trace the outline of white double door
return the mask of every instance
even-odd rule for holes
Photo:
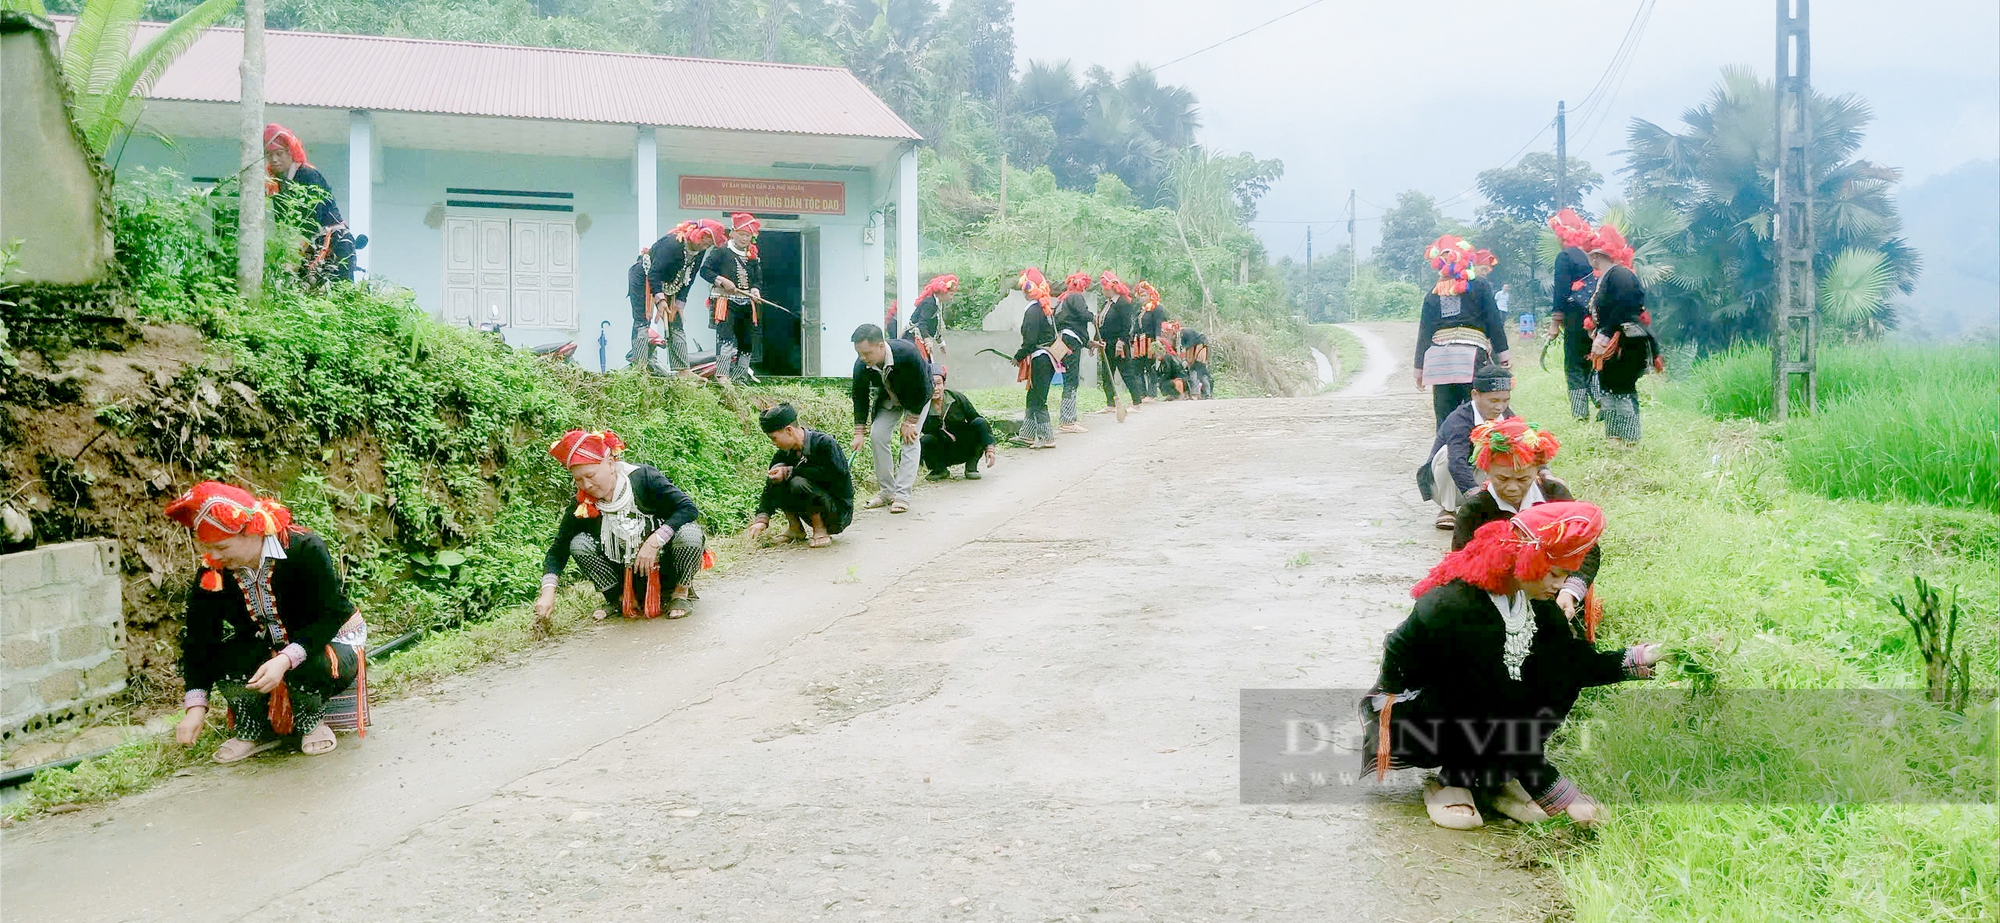
[[[455,325],[502,324],[516,328],[575,330],[578,324],[577,306],[576,235],[574,218],[447,216],[444,225],[444,322]]]

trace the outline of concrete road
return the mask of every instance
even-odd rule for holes
[[[1430,442],[1428,399],[1398,383],[1410,325],[1368,326],[1369,386],[1324,398],[1151,405],[1122,426],[1101,415],[1053,451],[1010,453],[985,480],[925,487],[909,516],[864,513],[831,552],[767,551],[704,590],[702,609],[686,622],[614,623],[378,709],[371,737],[324,758],[282,757],[197,772],[116,804],[14,827],[0,843],[0,910],[7,921],[462,920],[1541,920],[1555,904],[1549,885],[1504,858],[1504,840],[1433,829],[1408,787],[1356,804],[1282,808],[1238,803],[1238,690],[1250,687],[1364,687],[1374,676],[1383,633],[1408,611],[1407,591],[1444,548],[1409,477]]]

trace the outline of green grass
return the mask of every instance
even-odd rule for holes
[[[1795,486],[1834,498],[1910,501],[2000,512],[2000,414],[1996,414],[1995,395],[2000,389],[2000,359],[1986,346],[1922,347],[1875,344],[1830,348],[1820,356],[1820,412],[1806,414],[1799,384],[1794,382],[1793,413],[1776,429],[1788,475]],[[1745,347],[1700,362],[1663,395],[1669,403],[1720,419],[1768,420],[1773,399],[1768,351]]]
[[[1564,446],[1554,466],[1580,498],[1603,504],[1609,524],[1598,585],[1606,600],[1605,643],[1663,640],[1673,650],[1672,664],[1654,684],[1707,689],[1922,689],[1922,662],[1888,596],[1909,591],[1912,573],[1958,591],[1968,613],[2000,610],[2000,517],[1989,511],[1892,501],[1831,499],[1793,477],[1794,434],[1745,420],[1713,420],[1679,394],[1662,402],[1655,377],[1645,384],[1644,445],[1629,453],[1606,447],[1600,425],[1555,424]],[[2000,820],[1992,804],[1617,804],[1608,823],[1581,840],[1559,827],[1525,834],[1543,843],[1578,918],[1584,921],[2000,920]],[[1908,791],[1991,784],[1993,731],[1921,702],[1910,721],[1840,751],[1828,728],[1781,714],[1729,729],[1727,756],[1690,746],[1686,708],[1647,714],[1662,703],[1613,689],[1588,695],[1577,718],[1658,729],[1652,735],[1583,751],[1568,744],[1557,758],[1588,789],[1613,794],[1625,782],[1618,765],[1702,767],[1713,793],[1813,789],[1821,773],[1864,779],[1879,790]],[[1516,409],[1532,420],[1567,420],[1561,375],[1517,366]],[[1992,618],[1961,624],[1960,643],[1973,652],[1974,686],[1992,690],[2000,635]],[[1865,390],[1842,395],[1851,402],[1871,399]],[[1985,778],[1954,780],[1970,766]]]

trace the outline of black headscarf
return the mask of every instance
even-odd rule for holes
[[[1512,391],[1514,381],[1511,371],[1496,364],[1489,363],[1478,370],[1472,384],[1472,390],[1483,393],[1490,393],[1500,391]]]
[[[782,403],[762,412],[760,416],[760,424],[764,433],[768,435],[790,426],[797,422],[798,416],[796,410],[788,403]]]

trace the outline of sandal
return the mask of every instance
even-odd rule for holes
[[[1456,530],[1456,525],[1455,513],[1449,510],[1441,510],[1435,522],[1436,527],[1440,530]]]
[[[1539,824],[1547,821],[1551,818],[1528,794],[1518,779],[1510,779],[1502,788],[1495,792],[1491,800],[1493,808],[1516,822],[1524,824]]]
[[[670,604],[664,617],[670,620],[684,618],[691,615],[690,596],[673,596],[670,600]]]
[[[891,514],[898,514],[905,513],[909,510],[909,506],[907,502],[902,500],[894,500],[889,504],[888,509]]]
[[[832,542],[830,535],[814,535],[808,542],[808,547],[815,548],[822,548],[830,546]]]
[[[1447,787],[1435,778],[1425,780],[1423,791],[1423,798],[1428,815],[1435,825],[1449,829],[1462,830],[1476,829],[1484,825],[1471,791],[1461,787]],[[1451,809],[1462,807],[1466,810],[1460,813]]]
[[[240,762],[258,754],[276,748],[282,742],[276,739],[259,743],[241,739],[231,738],[218,747],[213,758],[216,763],[227,764]]]
[[[310,755],[322,755],[335,749],[337,745],[337,739],[331,727],[323,722],[313,730],[302,737],[300,745],[301,752]]]

